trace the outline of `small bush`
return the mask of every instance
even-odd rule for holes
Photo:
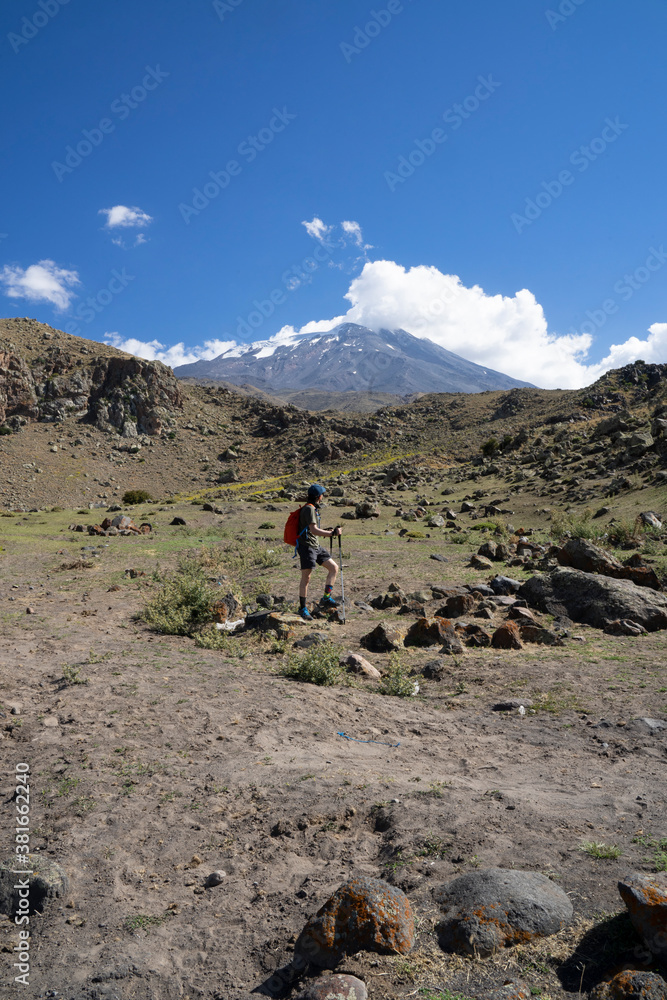
[[[495,437],[491,437],[481,445],[480,450],[485,457],[492,457],[499,449],[499,443]]]
[[[265,521],[266,522],[262,522],[259,526],[259,530],[264,530],[275,529],[276,525],[275,524],[271,522]]]
[[[550,527],[551,536],[557,539],[567,535],[573,538],[581,538],[594,541],[602,538],[605,534],[605,527],[591,523],[592,512],[588,507],[579,517],[558,511],[553,514]]]
[[[219,595],[208,583],[199,564],[193,559],[181,563],[177,572],[166,579],[158,592],[148,600],[138,617],[156,631],[164,634],[191,635],[199,626],[212,620],[211,606]]]
[[[63,667],[62,681],[68,686],[89,684],[89,680],[81,675],[80,668],[70,664],[65,664]]]
[[[622,855],[622,849],[615,845],[608,845],[604,843],[591,841],[584,842],[580,845],[579,849],[595,859],[616,859]]]
[[[122,498],[122,503],[126,505],[134,505],[152,501],[153,499],[152,495],[147,491],[142,489],[133,489],[125,492]]]
[[[12,432],[11,428],[5,425],[1,426],[0,427],[0,435],[4,435],[3,436],[12,434]]]
[[[415,679],[409,676],[399,654],[393,652],[390,657],[390,665],[380,684],[380,693],[384,695],[402,697],[407,697],[415,695],[418,689]]]
[[[212,624],[204,627],[194,635],[195,645],[201,648],[229,651],[230,645],[229,637],[225,631],[218,629]]]
[[[338,682],[345,671],[344,667],[340,665],[339,660],[341,650],[339,646],[326,643],[316,645],[301,655],[291,654],[280,670],[283,675],[303,682],[316,684],[322,686],[333,686]]]

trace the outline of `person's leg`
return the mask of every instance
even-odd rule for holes
[[[330,597],[337,578],[338,570],[338,565],[333,559],[329,558],[324,561],[320,564],[327,570],[327,577],[325,587],[325,595]]]
[[[299,590],[299,603],[300,609],[306,606],[309,583],[312,571],[312,568],[302,568]]]

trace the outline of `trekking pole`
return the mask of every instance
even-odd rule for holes
[[[342,540],[340,531],[338,535],[339,543],[339,557],[340,563],[341,585],[341,599],[343,623],[346,621],[345,606],[344,583],[343,565],[342,548]]]

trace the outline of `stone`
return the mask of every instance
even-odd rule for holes
[[[456,618],[469,613],[474,609],[476,601],[472,594],[467,593],[452,596],[448,598],[445,605],[435,613],[438,616],[449,618]]]
[[[527,708],[532,706],[533,702],[530,698],[524,698],[522,699],[509,699],[496,703],[492,707],[492,711],[514,711],[521,707]]]
[[[439,942],[443,950],[460,952],[487,957],[502,947],[523,943],[558,932],[570,921],[573,911],[572,903],[566,893],[541,873],[491,868],[481,871],[468,873],[447,884],[436,893],[436,899],[443,911],[443,919],[439,926]]]
[[[370,602],[371,607],[378,610],[384,610],[388,608],[401,606],[408,599],[402,590],[393,591],[389,590],[387,592],[380,594],[373,598]]]
[[[435,658],[424,664],[421,671],[424,678],[437,681],[441,681],[447,676],[449,672],[445,662],[442,658]]]
[[[647,630],[641,625],[636,622],[631,621],[627,619],[616,619],[616,620],[608,622],[604,629],[604,633],[616,636],[637,636],[647,634]]]
[[[466,646],[476,648],[483,648],[491,645],[491,635],[480,626],[475,624],[469,624],[464,627],[462,632]]]
[[[617,973],[610,981],[601,983],[590,992],[590,1000],[667,1000],[667,982],[655,972],[641,971],[629,969]]]
[[[667,873],[646,874],[634,872],[618,883],[618,889],[628,911],[632,924],[648,950],[661,962],[667,961]]]
[[[380,515],[378,508],[371,502],[364,501],[356,505],[355,514],[357,519],[361,519],[378,518]]]
[[[310,632],[294,643],[294,648],[303,649],[310,648],[314,646],[323,644],[329,641],[329,637],[326,633],[320,632]]]
[[[320,978],[312,982],[297,996],[296,1000],[367,1000],[368,994],[365,984],[356,977],[345,974],[337,974],[332,976]]]
[[[226,872],[218,870],[213,872],[208,875],[204,882],[204,888],[212,888],[220,885],[226,876]]]
[[[427,522],[427,526],[432,527],[444,527],[445,523],[445,519],[441,515],[437,514],[430,517]]]
[[[617,579],[628,579],[640,586],[650,587],[656,590],[660,590],[660,582],[652,568],[640,558],[623,564],[610,553],[583,538],[572,538],[557,552],[557,558],[560,565],[567,566],[590,573],[595,573]]]
[[[448,637],[456,637],[451,621],[442,617],[437,616],[430,618],[420,618],[409,627],[405,640],[405,646],[409,645],[425,647],[443,644]]]
[[[274,603],[274,599],[272,595],[265,593],[261,593],[256,596],[256,602],[258,606],[268,609],[272,608]]]
[[[482,570],[488,570],[493,568],[493,565],[490,559],[481,555],[475,554],[470,558],[469,566],[475,569]]]
[[[455,655],[463,653],[463,646],[460,639],[457,635],[453,635],[449,636],[446,636],[440,649],[440,653],[448,655]]]
[[[371,651],[378,652],[391,652],[399,649],[403,647],[403,641],[405,637],[405,631],[386,623],[379,623],[372,631],[361,637],[360,642],[362,646]]]
[[[333,968],[346,956],[362,950],[385,954],[407,954],[413,946],[415,933],[413,912],[407,896],[399,889],[380,879],[364,877],[353,877],[341,885],[327,901],[306,924],[295,945],[295,953],[314,966],[322,968]]]
[[[508,617],[511,620],[515,620],[519,625],[524,624],[537,624],[534,614],[530,609],[520,606],[514,605],[509,608]]]
[[[565,646],[562,638],[554,632],[548,629],[535,624],[521,623],[519,626],[520,637],[523,642],[533,643],[552,646]]]
[[[493,633],[491,640],[491,646],[498,649],[522,649],[521,634],[519,628],[514,622],[506,622]]]
[[[350,672],[364,675],[373,679],[379,680],[382,676],[380,672],[371,662],[361,655],[348,650],[341,655],[339,662],[342,666],[346,666]]]
[[[64,900],[69,892],[69,880],[63,868],[55,862],[37,854],[28,855],[29,864],[25,868],[33,873],[28,876],[28,892],[29,914],[43,911],[46,905],[56,898]],[[15,884],[21,876],[17,876],[15,870],[19,868],[14,857],[0,864],[0,912],[9,915],[12,919],[19,911],[19,901],[18,889]]]
[[[244,630],[254,629],[265,632],[273,630],[279,639],[290,639],[294,638],[297,628],[303,627],[304,621],[299,615],[281,612],[269,611],[260,611],[245,615]]]
[[[447,558],[439,554],[435,553],[434,554],[430,554],[429,558],[436,561],[444,563],[448,562]]]
[[[171,526],[186,526],[186,520],[181,517],[177,516],[172,519],[170,523]]]
[[[478,555],[482,556],[490,560],[495,560],[497,557],[497,546],[495,542],[489,540],[481,544],[478,550]]]
[[[214,620],[219,623],[224,623],[230,620],[234,621],[243,616],[243,607],[241,603],[232,593],[228,593],[223,597],[219,599],[212,605],[210,610]]]
[[[627,619],[636,622],[650,632],[667,628],[667,596],[647,587],[640,587],[628,580],[619,580],[571,568],[558,568],[547,574],[534,576],[521,586],[518,594],[533,608],[559,616],[565,615],[574,621],[590,625],[597,628],[604,628],[610,620]]]
[[[461,513],[467,513],[475,511],[475,505],[468,501],[462,501],[460,509]]]
[[[508,596],[517,593],[521,586],[520,581],[514,579],[503,575],[497,575],[490,581],[490,585],[495,595]]]

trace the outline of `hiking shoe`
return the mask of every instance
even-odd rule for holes
[[[313,619],[307,607],[305,607],[300,609],[298,613],[303,620],[308,621],[312,621]]]
[[[320,607],[327,609],[332,609],[338,606],[336,601],[329,595],[325,595],[320,602]]]

